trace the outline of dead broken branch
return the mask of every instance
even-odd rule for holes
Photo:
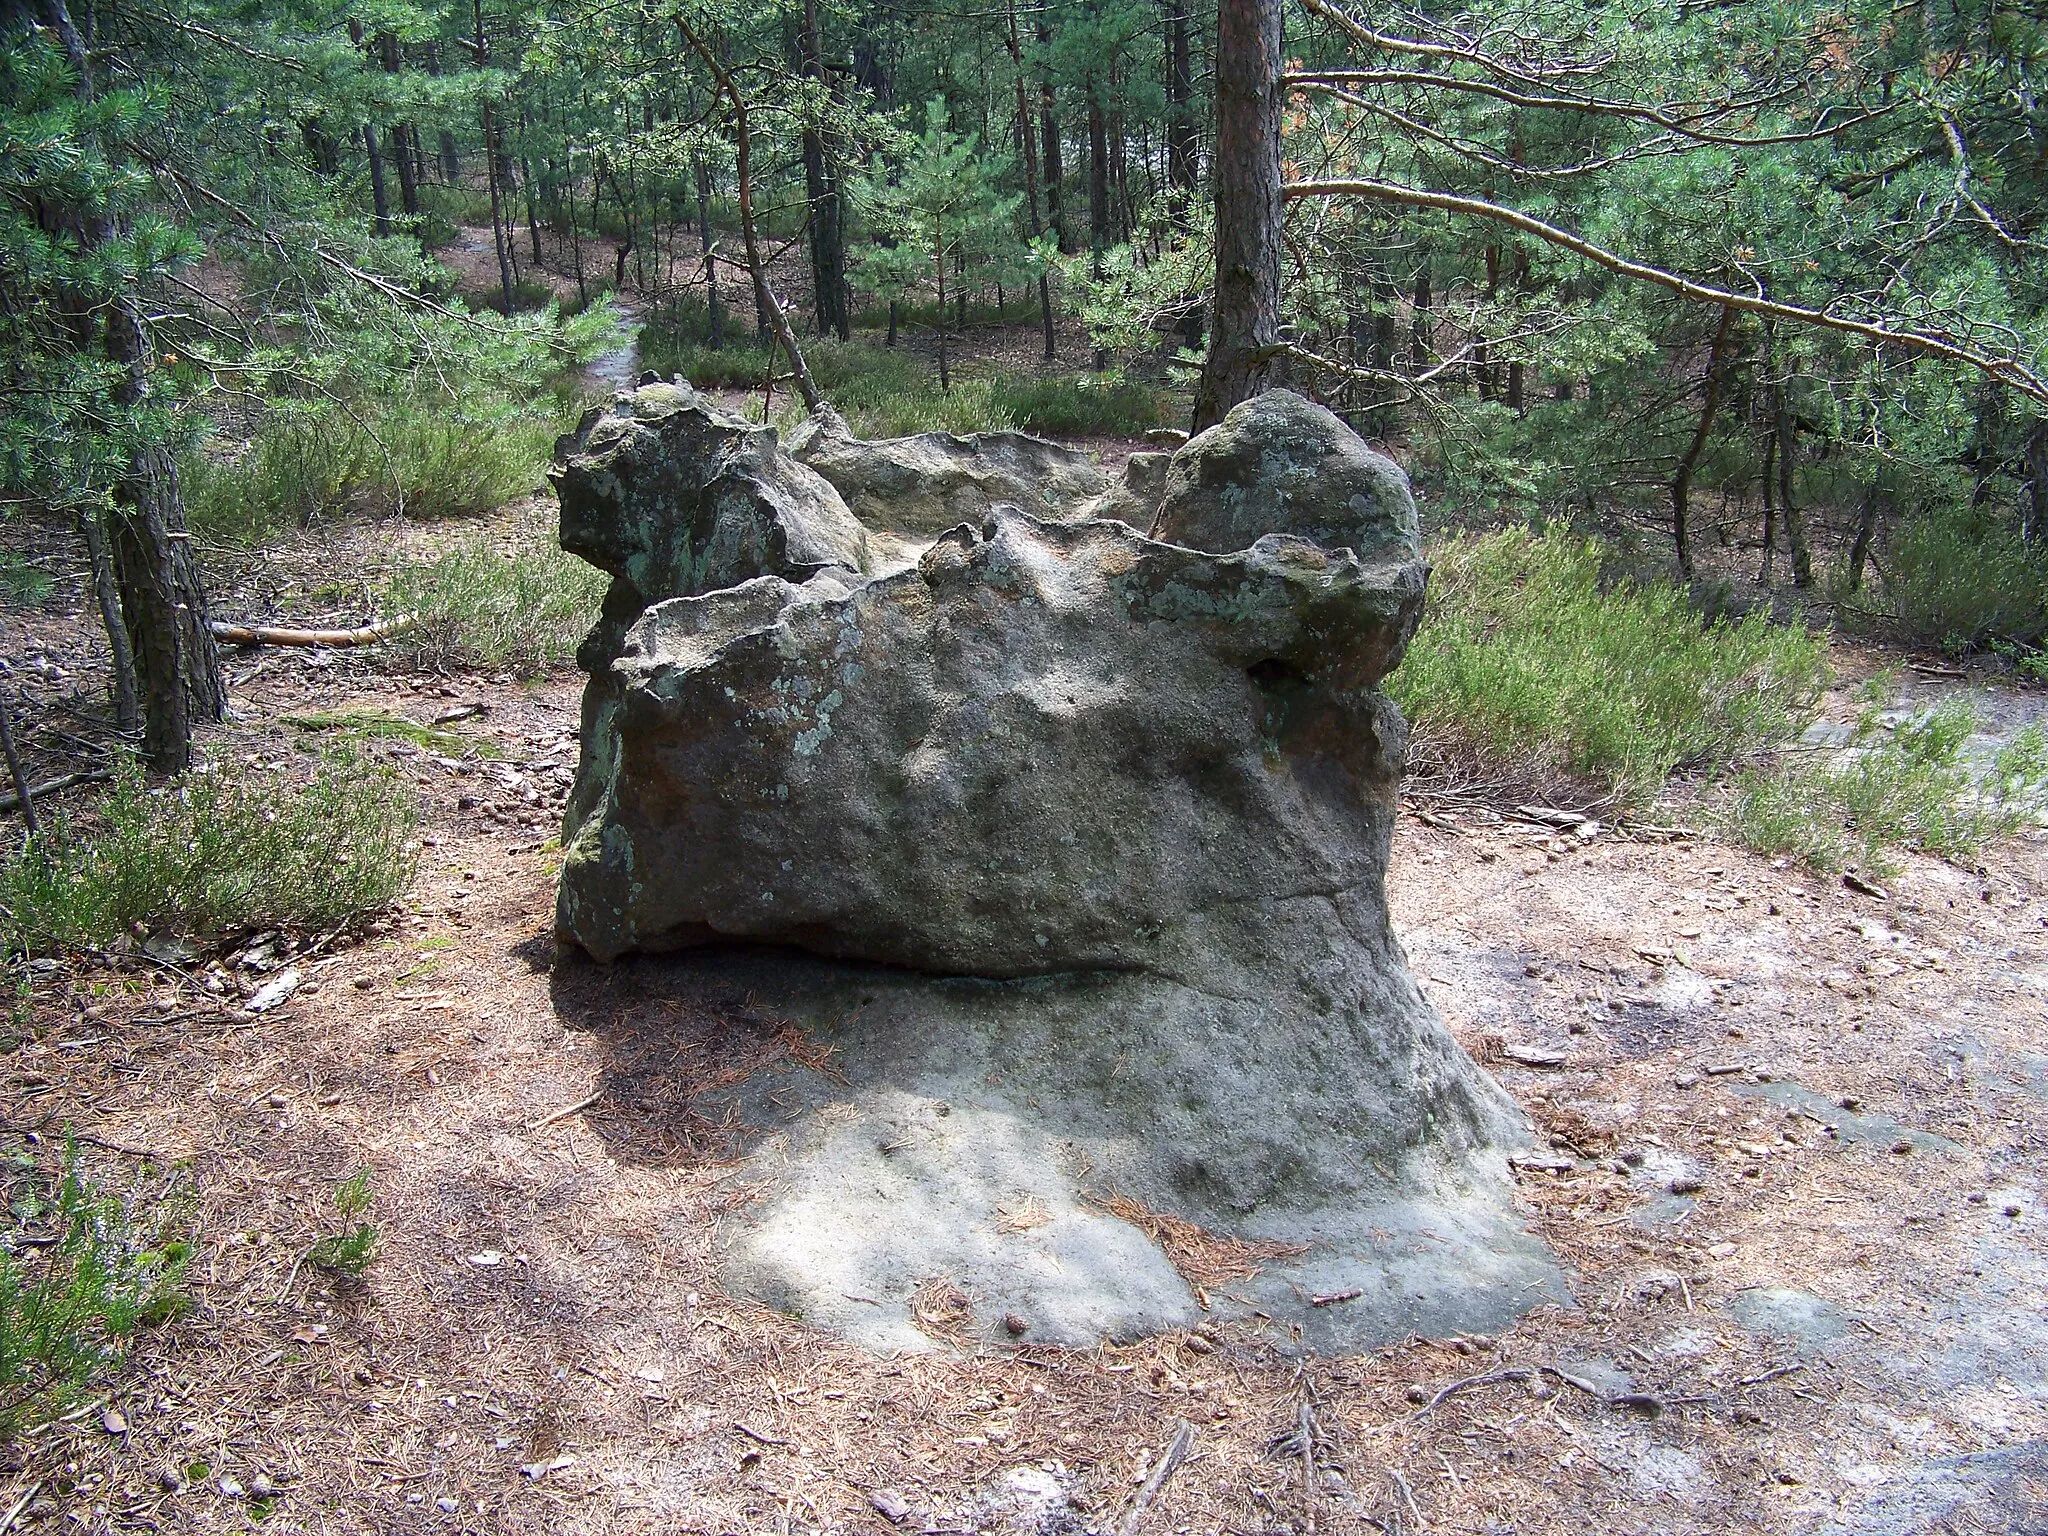
[[[404,633],[416,626],[417,616],[407,614],[385,621],[349,629],[319,629],[298,627],[250,626],[212,620],[209,626],[215,637],[225,643],[242,646],[262,645],[300,647],[344,648],[370,644]]]
[[[1592,1381],[1553,1365],[1540,1365],[1531,1367],[1507,1367],[1460,1379],[1447,1384],[1416,1411],[1415,1419],[1422,1419],[1451,1397],[1461,1392],[1488,1385],[1526,1382],[1547,1375],[1591,1397],[1605,1406],[1627,1409],[1655,1418],[1669,1406],[1705,1400],[1697,1397],[1667,1400],[1651,1394],[1639,1393],[1608,1394]]]
[[[1141,1486],[1121,1528],[1121,1536],[1135,1536],[1144,1513],[1191,1451],[1196,1433],[1194,1424],[1182,1419],[1173,1438]]]
[[[69,773],[26,788],[27,802],[20,791],[0,796],[0,814],[6,814],[21,809],[23,805],[77,785],[103,781],[113,777],[111,769],[96,769]]]

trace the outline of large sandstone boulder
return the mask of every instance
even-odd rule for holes
[[[1175,453],[1150,531],[1153,538],[1215,553],[1246,548],[1265,532],[1292,533],[1331,549],[1349,548],[1365,559],[1415,558],[1419,548],[1418,518],[1407,477],[1393,460],[1372,450],[1332,412],[1288,390],[1274,389],[1239,404],[1219,423],[1194,437]]]
[[[830,1072],[791,1066],[735,1085],[724,1110],[759,1131],[748,1164],[770,1193],[735,1222],[726,1276],[733,1287],[882,1348],[927,1346],[912,1299],[938,1280],[966,1293],[968,1336],[1083,1344],[1193,1324],[1208,1310],[1271,1320],[1321,1349],[1498,1322],[1559,1290],[1554,1266],[1513,1221],[1502,1153],[1525,1133],[1510,1100],[1463,1055],[1418,993],[1389,927],[1383,885],[1406,731],[1377,684],[1398,661],[1420,611],[1425,569],[1405,553],[1371,558],[1280,533],[1220,555],[1150,540],[1119,521],[1058,521],[1002,505],[893,570],[765,571],[736,585],[652,603],[599,677],[567,832],[557,935],[605,962],[635,952],[686,952],[670,983],[678,996],[744,997],[830,1051]],[[1148,1210],[1246,1245],[1220,1272],[1156,1244]],[[1316,1308],[1305,1297],[1350,1291],[1357,1299]]]
[[[893,439],[865,440],[854,437],[842,418],[828,408],[801,424],[790,436],[790,454],[831,482],[857,517],[872,527],[913,534],[935,534],[962,523],[976,524],[998,503],[1012,503],[1041,516],[1066,516],[1110,484],[1096,463],[1077,450],[1018,431],[998,431],[962,435],[934,432]]]

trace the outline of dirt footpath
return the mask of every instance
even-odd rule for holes
[[[0,1454],[0,1529],[571,1532],[1125,1531],[1149,1532],[1906,1532],[2048,1530],[2048,1246],[2041,1185],[2048,1134],[2048,910],[2040,845],[1994,849],[1983,874],[1916,859],[1881,899],[1723,847],[1403,818],[1391,886],[1396,919],[1427,992],[1536,1119],[1547,1143],[1517,1171],[1529,1218],[1572,1270],[1577,1306],[1538,1312],[1501,1338],[1398,1341],[1358,1359],[1294,1360],[1221,1326],[1119,1348],[877,1358],[717,1291],[718,1219],[756,1197],[730,1164],[749,1131],[699,1111],[699,1097],[776,1060],[831,1066],[745,998],[682,1007],[681,959],[592,967],[549,943],[555,808],[574,760],[575,679],[526,688],[459,678],[394,683],[358,659],[280,657],[246,682],[228,751],[254,772],[298,759],[288,710],[386,710],[423,723],[473,703],[465,752],[376,743],[429,807],[425,868],[408,905],[359,945],[290,956],[279,940],[236,972],[246,988],[290,958],[306,981],[284,1009],[254,1020],[171,970],[37,974],[33,1030],[1,1058],[9,1145],[78,1127],[96,1173],[141,1199],[180,1201],[200,1228],[189,1315],[140,1341],[133,1371],[75,1415]],[[381,1246],[362,1283],[335,1282],[303,1262],[342,1177],[369,1166]],[[1148,1498],[1146,1479],[1184,1421],[1193,1451]],[[972,1300],[934,1292],[929,1332],[942,1341]]]

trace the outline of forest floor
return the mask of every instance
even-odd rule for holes
[[[260,1020],[217,1001],[174,967],[55,965],[34,974],[29,1027],[0,1058],[7,1129],[51,1140],[73,1127],[98,1177],[193,1224],[190,1312],[139,1339],[131,1369],[77,1412],[0,1452],[0,1530],[799,1532],[1793,1532],[1847,1536],[2048,1529],[2048,848],[2032,837],[1993,847],[1973,870],[1913,856],[1881,897],[1687,834],[1559,831],[1428,806],[1400,821],[1390,889],[1397,926],[1428,995],[1531,1115],[1550,1147],[1517,1171],[1522,1212],[1569,1269],[1574,1297],[1490,1338],[1408,1338],[1356,1358],[1294,1360],[1229,1325],[1090,1351],[955,1349],[883,1359],[719,1291],[720,1221],[758,1196],[731,1160],[745,1133],[694,1113],[695,1094],[804,1047],[740,1000],[720,1016],[674,1004],[683,958],[593,966],[550,943],[557,806],[575,762],[578,679],[401,674],[364,652],[275,651],[231,657],[235,718],[205,745],[253,773],[292,770],[309,736],[289,717],[312,710],[385,712],[460,735],[460,749],[369,741],[421,794],[424,866],[408,900],[360,941],[298,954],[299,992]],[[5,616],[38,770],[74,755],[101,673],[78,585],[63,582],[42,610]],[[305,537],[234,588],[252,616],[305,617],[338,570],[373,563],[390,534]],[[371,1169],[378,1252],[360,1282],[336,1282],[303,1260],[333,1219],[332,1190],[356,1167]],[[1136,1490],[1184,1420],[1194,1453],[1133,1522]],[[2005,691],[2001,718],[2048,713],[2048,695]],[[1887,657],[1839,650],[1844,689]]]

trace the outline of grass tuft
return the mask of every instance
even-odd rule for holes
[[[385,597],[389,611],[415,613],[416,626],[390,642],[395,654],[409,654],[419,665],[476,667],[536,676],[569,660],[594,621],[608,581],[603,573],[560,549],[552,519],[535,511],[517,522],[508,535],[476,534],[464,538],[433,559],[405,564],[388,580]]]
[[[428,751],[454,756],[472,753],[484,757],[502,756],[502,750],[495,741],[426,725],[386,712],[362,709],[324,710],[285,715],[283,721],[307,732],[331,732],[356,739],[404,741]]]
[[[386,771],[339,756],[322,760],[307,783],[246,778],[222,769],[193,771],[153,788],[136,766],[126,764],[88,818],[75,825],[60,816],[0,864],[0,947],[29,952],[104,947],[138,927],[206,934],[231,933],[259,927],[332,928],[387,905],[409,885],[414,871],[418,808],[412,793]]]
[[[1734,623],[1703,623],[1676,586],[1603,583],[1600,547],[1561,531],[1508,530],[1479,537],[1454,536],[1436,550],[1428,615],[1388,687],[1416,727],[1418,755],[1460,762],[1472,771],[1531,792],[1566,781],[1601,786],[1625,806],[1646,802],[1676,767],[1739,757],[1795,733],[1826,679],[1822,643],[1803,629],[1774,627],[1758,614]]]
[[[1807,758],[1752,770],[1737,777],[1729,824],[1735,837],[1759,853],[1795,855],[1817,870],[1832,873],[1850,866],[1881,877],[1896,869],[1895,850],[1906,848],[1949,859],[1970,857],[1988,841],[2010,833],[2037,814],[2048,785],[2048,737],[2036,726],[2022,731],[2000,753],[1981,784],[1962,758],[1964,745],[1976,728],[1976,714],[1967,699],[1951,698],[1927,714],[1887,734],[1881,732],[1875,708],[1866,711],[1851,747],[1829,754],[1836,762]]]
[[[268,420],[241,454],[230,461],[197,454],[188,459],[184,473],[191,527],[204,542],[231,547],[257,547],[294,528],[353,515],[381,516],[400,512],[424,519],[485,512],[537,489],[563,421],[502,409],[472,417],[458,410],[409,406],[368,406],[350,410],[324,403],[295,407]]]

